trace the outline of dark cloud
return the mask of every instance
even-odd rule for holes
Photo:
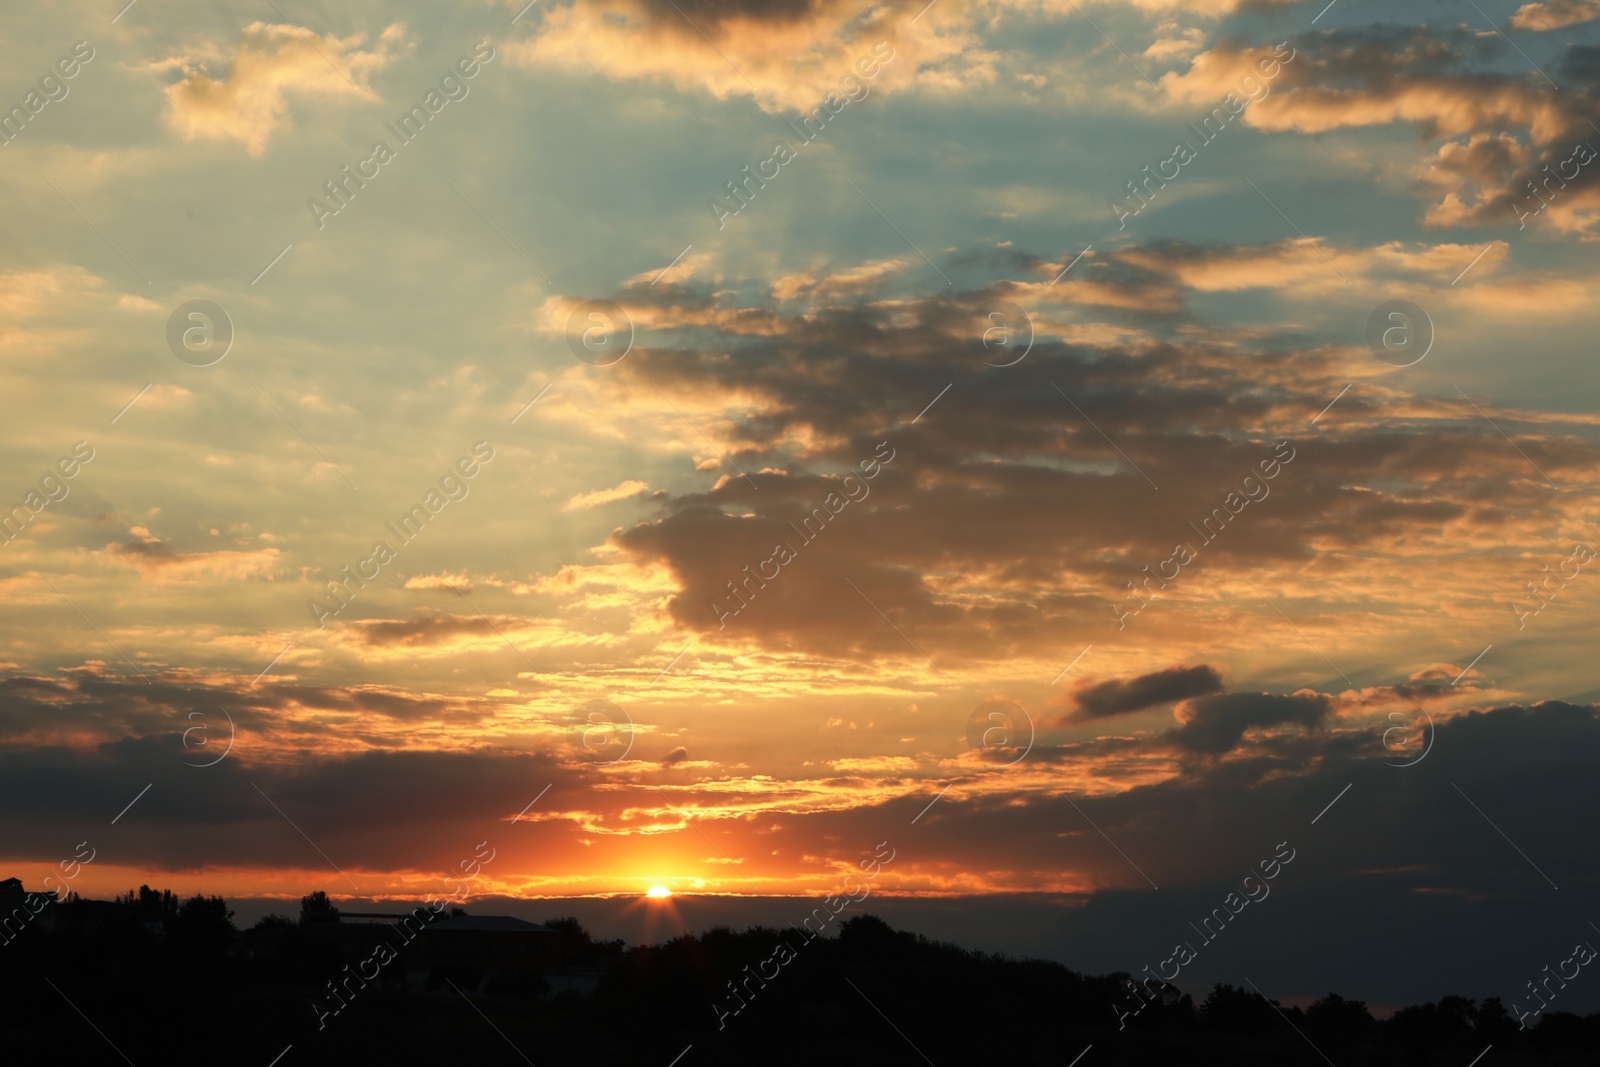
[[[1159,705],[1221,692],[1224,688],[1220,673],[1210,665],[1173,667],[1125,680],[1111,680],[1080,689],[1073,694],[1077,709],[1075,720],[1082,721],[1106,718],[1141,711]]]
[[[1373,734],[1289,734],[1251,755],[1195,763],[1180,777],[1112,794],[1074,797],[1072,805],[1025,790],[954,800],[948,795],[919,821],[920,845],[967,870],[1002,869],[1051,853],[1094,883],[1092,893],[1058,899],[1062,912],[1005,942],[1012,951],[1044,953],[1076,967],[1135,971],[1170,954],[1175,941],[1191,941],[1203,950],[1184,987],[1203,994],[1210,981],[1237,981],[1242,973],[1289,995],[1321,996],[1331,987],[1390,1006],[1449,993],[1517,999],[1544,964],[1590,934],[1580,897],[1600,887],[1600,852],[1583,814],[1600,806],[1600,782],[1587,769],[1600,755],[1600,707],[1549,702],[1474,712],[1439,723],[1430,756],[1412,766],[1396,767]],[[1214,945],[1203,947],[1188,924],[1207,915],[1256,863],[1285,841],[1297,851],[1267,900],[1248,908]],[[877,822],[886,826],[917,816],[925,796],[887,803]],[[1283,953],[1284,943],[1315,944],[1315,956]],[[1582,1011],[1600,1007],[1600,993],[1590,990]],[[1404,930],[1405,951],[1395,951],[1394,930]],[[980,901],[964,905],[991,916]]]
[[[213,766],[199,767],[177,733],[122,740],[87,749],[56,747],[0,752],[0,819],[13,856],[47,856],[88,835],[98,844],[114,834],[120,863],[168,871],[194,871],[210,867],[321,868],[326,866],[289,823],[296,823],[345,871],[426,869],[447,864],[472,841],[493,836],[549,783],[570,799],[583,790],[589,771],[564,764],[550,753],[374,752],[345,757],[310,758],[296,766],[250,761],[245,745]],[[138,795],[138,802],[109,833],[106,824]],[[330,868],[328,879],[344,885]]]
[[[332,723],[354,731],[373,714],[394,722],[477,721],[503,707],[496,700],[437,696],[375,685],[328,686],[264,680],[255,685],[232,685],[152,674],[149,681],[116,677],[80,668],[56,680],[22,675],[0,678],[0,745],[71,739],[78,742],[109,740],[186,729],[195,723],[231,721],[240,732],[269,734],[278,742],[321,737]]]
[[[1240,692],[1214,694],[1187,701],[1179,707],[1178,714],[1183,724],[1163,736],[1182,751],[1213,756],[1225,753],[1237,746],[1249,729],[1295,724],[1310,728],[1322,725],[1333,708],[1333,698],[1321,693],[1302,692],[1288,695]]]
[[[174,549],[166,543],[154,540],[140,540],[130,539],[123,542],[112,543],[106,547],[113,554],[137,557],[144,561],[155,564],[173,561],[180,558]]]
[[[1566,81],[1572,81],[1589,86],[1600,84],[1600,46],[1583,44],[1573,44],[1564,51],[1560,67],[1561,78]],[[1596,16],[1600,18],[1600,10],[1595,11]]]
[[[987,309],[1018,294],[1013,283],[929,297],[888,288],[785,311],[685,282],[661,291],[627,288],[620,298],[653,327],[639,345],[647,357],[618,364],[622,386],[648,401],[658,393],[724,427],[719,447],[733,464],[710,489],[655,500],[649,518],[617,531],[611,541],[636,560],[665,564],[679,586],[667,609],[685,629],[734,635],[781,649],[851,657],[914,654],[907,639],[932,656],[984,662],[1103,636],[1131,582],[1187,542],[1199,551],[1181,581],[1193,586],[1262,565],[1301,567],[1318,553],[1364,553],[1460,523],[1499,530],[1556,507],[1518,456],[1466,405],[1419,425],[1412,400],[1376,390],[1354,391],[1340,401],[1339,423],[1307,438],[1306,424],[1349,384],[1336,354],[1286,337],[1218,340],[1193,316],[1108,310],[1144,339],[1135,343],[1037,340],[1024,361],[1002,369],[987,364],[980,340]],[[1145,252],[1086,258],[1075,270],[1074,290],[1091,284],[1168,285],[1198,260],[1228,259],[1222,250],[1162,245]],[[1554,480],[1589,481],[1600,468],[1600,450],[1573,434],[1519,434],[1518,446]],[[1197,530],[1287,439],[1295,457],[1223,534],[1204,541]],[[848,504],[812,538],[801,527],[831,493],[844,494],[843,476],[884,446],[894,451],[861,500]],[[1274,242],[1234,256],[1266,279],[1290,246]],[[775,579],[751,579],[781,543],[797,555]],[[1143,633],[1160,640],[1179,620],[1158,611],[1138,620]],[[746,580],[748,605],[728,620],[714,604],[736,609]]]
[[[385,619],[356,621],[349,625],[359,635],[362,643],[370,647],[425,647],[441,645],[461,636],[494,636],[497,624],[500,628],[515,627],[519,620],[502,617],[497,620],[484,616],[461,616],[446,614],[428,614],[404,620]]]
[[[1596,106],[1593,47],[1570,48],[1562,59],[1562,91],[1556,92],[1541,74],[1527,70],[1525,57],[1513,52],[1508,38],[1463,24],[1443,32],[1434,27],[1388,24],[1307,34],[1270,94],[1252,106],[1246,121],[1256,129],[1317,134],[1334,129],[1412,123],[1426,140],[1439,142],[1436,160],[1423,179],[1441,187],[1441,198],[1424,214],[1424,223],[1437,226],[1504,225],[1518,217],[1514,210],[1526,197],[1533,211],[1540,205],[1522,182],[1537,175],[1542,164],[1563,158],[1574,143],[1591,137],[1588,117]],[[1196,57],[1192,69],[1163,83],[1171,93],[1189,103],[1210,103],[1249,50],[1230,40]],[[1600,202],[1600,190],[1587,180],[1582,188],[1567,192],[1563,213]],[[1593,225],[1586,218],[1572,224],[1579,230]]]
[[[836,0],[675,0],[635,0],[634,6],[647,13],[655,20],[690,34],[694,34],[694,25],[684,25],[687,19],[695,25],[715,27],[730,21],[764,22],[781,24],[803,21],[827,10],[846,6]]]

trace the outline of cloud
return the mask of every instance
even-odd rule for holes
[[[874,291],[887,279],[902,272],[912,263],[907,257],[901,257],[866,262],[851,268],[814,273],[802,272],[780,276],[772,285],[772,294],[777,300],[785,301],[803,297],[814,299],[820,296],[847,297]]]
[[[1161,28],[1172,35],[1158,38],[1144,50],[1143,55],[1160,62],[1179,57],[1188,57],[1199,51],[1203,46],[1205,39],[1204,31],[1196,27],[1180,28],[1176,24],[1168,23]]]
[[[1006,773],[971,775],[929,809],[949,770],[905,757],[860,757],[828,778],[750,773],[659,785],[664,763],[632,761],[605,771],[565,758],[560,745],[531,752],[500,745],[443,751],[331,749],[327,742],[389,712],[353,691],[324,694],[306,686],[219,686],[17,677],[0,680],[0,724],[49,720],[62,737],[0,746],[0,826],[14,858],[51,855],[73,832],[108,818],[153,783],[118,839],[120,861],[146,871],[206,871],[213,892],[232,869],[295,894],[335,880],[281,817],[314,816],[318,845],[368,893],[390,892],[456,860],[463,846],[488,838],[500,854],[491,873],[508,892],[584,891],[637,873],[639,841],[730,891],[747,892],[745,878],[710,867],[694,823],[716,822],[715,835],[760,890],[802,889],[837,858],[852,863],[850,843],[877,840],[883,826],[918,815],[941,839],[936,855],[902,851],[895,888],[904,892],[1070,892],[1083,902],[1146,885],[1124,855],[1170,893],[1230,881],[1284,836],[1285,825],[1308,821],[1353,782],[1350,794],[1317,829],[1318,863],[1305,866],[1300,887],[1360,888],[1355,872],[1404,866],[1418,871],[1419,884],[1479,892],[1531,876],[1514,851],[1485,847],[1487,828],[1467,803],[1426,786],[1429,766],[1396,770],[1376,728],[1355,727],[1322,715],[1331,698],[1312,693],[1205,696],[1195,721],[1324,726],[1315,732],[1275,731],[1258,735],[1222,760],[1166,760],[1159,775],[1108,783],[1093,779],[1094,768],[1161,759],[1164,737],[1036,748]],[[1432,760],[1451,759],[1450,779],[1488,811],[1531,835],[1518,843],[1534,856],[1562,855],[1557,880],[1593,878],[1596,864],[1590,853],[1561,851],[1563,824],[1539,817],[1550,810],[1588,810],[1598,787],[1584,769],[1600,756],[1600,708],[1553,703],[1473,711],[1438,722]],[[227,707],[248,733],[231,757],[202,774],[187,766],[175,725],[186,707]],[[395,709],[393,741],[409,745],[461,712],[447,701],[421,715],[406,705]],[[270,750],[300,718],[293,761]],[[1059,794],[1063,783],[1097,783],[1070,803]],[[343,704],[339,719],[318,721],[300,709],[325,709]],[[1368,832],[1378,812],[1393,825],[1387,835]],[[665,756],[666,768],[688,765],[681,747]],[[1085,816],[1119,844],[1115,852],[1083,820]],[[96,738],[65,738],[95,722]],[[555,787],[529,811],[545,782]],[[515,835],[504,830],[522,812]]]
[[[986,46],[977,30],[987,16],[960,13],[942,22],[938,33],[905,32],[903,12],[862,0],[779,0],[771,3],[713,0],[676,4],[658,0],[602,0],[545,8],[536,36],[505,44],[506,61],[513,66],[566,69],[618,79],[662,80],[683,91],[700,90],[718,98],[749,97],[766,112],[814,111],[832,94],[835,104],[849,96],[851,110],[875,95],[917,87],[940,93],[964,93],[993,83],[1005,73],[1004,54]]]
[[[1337,291],[1349,282],[1392,286],[1398,283],[1438,301],[1436,289],[1449,287],[1464,265],[1483,253],[1473,269],[1490,274],[1507,265],[1512,246],[1502,239],[1483,245],[1464,243],[1391,242],[1367,247],[1333,245],[1320,238],[1291,238],[1254,244],[1213,243],[1202,245],[1179,241],[1162,241],[1120,249],[1109,257],[1115,262],[1138,271],[1147,285],[1160,288],[1178,309],[1185,305],[1186,290],[1196,293],[1241,292],[1252,290]],[[1512,218],[1505,197],[1496,201],[1504,215],[1494,220],[1502,223]],[[1575,198],[1583,194],[1576,191],[1558,195]]]
[[[1424,209],[1423,221],[1430,226],[1502,225],[1540,208],[1527,183],[1545,179],[1539,167],[1565,160],[1591,132],[1585,117],[1594,109],[1591,91],[1596,49],[1573,45],[1563,56],[1560,76],[1580,89],[1553,93],[1541,75],[1503,72],[1500,38],[1459,27],[1443,33],[1419,27],[1374,26],[1359,30],[1326,31],[1310,38],[1242,118],[1258,131],[1317,134],[1339,129],[1411,123],[1428,139],[1440,142],[1433,160],[1411,174],[1440,198]],[[1239,82],[1261,50],[1230,39],[1196,56],[1187,70],[1163,74],[1159,85],[1172,100],[1198,107],[1214,107],[1225,93],[1239,91]],[[1563,233],[1592,236],[1600,219],[1600,189],[1583,174],[1571,190],[1563,180],[1560,201],[1551,207],[1544,223]]]
[[[1116,625],[1129,582],[1188,542],[1201,558],[1170,592],[1185,608],[1145,612],[1136,623],[1154,640],[1195,641],[1194,626],[1214,635],[1253,624],[1228,598],[1267,559],[1291,575],[1321,553],[1357,553],[1373,568],[1303,596],[1375,596],[1398,612],[1421,593],[1401,559],[1430,560],[1441,528],[1503,560],[1507,508],[1555,509],[1572,529],[1583,520],[1568,504],[1536,492],[1529,467],[1466,403],[1420,399],[1392,388],[1366,350],[1306,346],[1303,335],[1216,329],[1189,306],[1195,291],[1282,288],[1285,278],[1340,279],[1303,240],[1244,246],[1139,245],[1084,259],[1072,287],[1045,287],[1062,265],[1003,250],[991,252],[1003,277],[1040,279],[916,295],[888,276],[851,296],[781,302],[733,279],[623,288],[616,297],[639,328],[639,358],[616,367],[631,424],[660,425],[668,460],[690,466],[702,447],[682,440],[679,411],[715,443],[713,483],[658,498],[659,512],[617,530],[604,549],[673,582],[665,607],[672,623],[731,644],[846,657],[931,655],[941,669],[1094,641]],[[1445,288],[1483,248],[1392,242],[1375,247],[1331,250],[1363,277]],[[1517,446],[1554,479],[1586,484],[1600,478],[1600,453],[1570,425],[1517,429]],[[1214,539],[1196,529],[1286,437],[1301,457],[1270,485],[1270,497]],[[982,357],[981,330],[1000,299],[1032,307],[1037,337],[1028,358],[1000,372]],[[1105,338],[1059,337],[1054,321],[1074,316],[1071,290],[1099,280],[1125,289],[1130,307],[1114,314],[1120,330]],[[880,449],[896,456],[856,491],[861,498],[819,522],[816,509],[847,496],[844,475]],[[1488,626],[1504,614],[1439,577],[1429,591]],[[1339,431],[1302,444],[1305,424],[1355,379],[1361,381],[1318,426]],[[1169,298],[1171,311],[1137,307],[1149,292]],[[1496,244],[1475,268],[1491,267],[1507,250]],[[960,383],[914,424],[915,414],[953,383]],[[795,553],[793,563],[771,563],[780,545]],[[1522,544],[1532,544],[1534,525],[1517,524]],[[1335,625],[1331,611],[1311,626]]]
[[[407,578],[402,588],[413,590],[444,591],[469,595],[475,591],[474,583],[464,570],[458,573],[445,572],[437,574],[415,575]]]
[[[1292,3],[1296,0],[1130,0],[1133,7],[1152,11],[1188,10],[1211,17],[1221,17],[1249,7],[1269,8],[1273,6]],[[1097,0],[1108,6],[1120,6],[1124,0]]]
[[[299,654],[298,650],[282,658],[274,675],[257,680],[246,673],[236,678],[160,669],[147,662],[144,677],[128,681],[91,667],[75,669],[58,678],[13,674],[0,678],[0,745],[91,745],[123,738],[183,731],[191,713],[199,713],[214,723],[224,712],[259,752],[276,744],[290,747],[317,739],[331,722],[359,728],[370,742],[387,734],[370,720],[375,715],[401,726],[457,719],[475,722],[503,708],[503,701],[437,695],[376,685],[311,685],[282,677]],[[390,739],[397,747],[405,743],[402,733]]]
[[[1578,129],[1580,101],[1565,101],[1528,77],[1464,69],[1485,57],[1486,42],[1460,31],[1441,36],[1422,28],[1376,27],[1367,30],[1330,32],[1317,36],[1316,47],[1300,51],[1284,65],[1268,94],[1245,111],[1244,122],[1259,130],[1319,133],[1338,128],[1409,122],[1418,123],[1433,136],[1453,137],[1506,126],[1527,127],[1541,144],[1565,130]],[[1174,101],[1209,106],[1237,87],[1238,79],[1262,53],[1261,49],[1227,43],[1200,54],[1186,72],[1165,74],[1159,83]]]
[[[1266,95],[1248,107],[1242,121],[1258,131],[1318,134],[1338,129],[1411,123],[1429,140],[1442,141],[1434,160],[1415,175],[1443,198],[1425,211],[1424,222],[1440,226],[1502,224],[1514,220],[1512,205],[1530,197],[1525,179],[1543,179],[1537,167],[1570,156],[1573,144],[1590,136],[1587,115],[1595,109],[1589,90],[1555,93],[1540,75],[1499,71],[1497,37],[1459,28],[1442,34],[1422,27],[1376,26],[1357,31],[1328,31],[1316,36],[1284,67]],[[1166,73],[1159,82],[1171,100],[1209,108],[1236,85],[1260,50],[1229,41],[1198,55],[1187,71]],[[1593,182],[1581,183],[1582,189],[1567,192],[1552,212],[1562,232],[1587,233],[1600,221],[1600,195]],[[1592,86],[1593,48],[1573,47],[1562,60],[1564,80]]]
[[[400,37],[397,26],[383,32],[376,50],[362,50],[363,35],[322,37],[293,24],[254,22],[244,28],[225,74],[215,77],[206,72],[222,65],[222,57],[209,49],[176,56],[151,66],[153,70],[178,69],[184,77],[167,88],[169,122],[188,142],[198,137],[233,139],[242,142],[251,156],[262,157],[272,133],[288,122],[288,93],[328,99],[378,100],[378,96],[367,83],[371,74],[387,65],[393,57],[390,48]]]
[[[618,78],[656,78],[682,89],[699,89],[719,98],[748,95],[767,111],[813,108],[881,42],[895,54],[886,74],[868,82],[872,92],[897,92],[912,88],[943,95],[972,94],[1013,76],[1020,90],[1031,93],[1047,84],[1046,76],[1014,76],[1016,54],[994,46],[987,38],[998,13],[943,5],[930,10],[921,27],[906,27],[903,11],[860,0],[600,0],[544,8],[536,36],[506,43],[507,60],[514,65],[566,68]],[[1218,19],[1243,8],[1276,6],[1293,0],[1135,0],[1135,7],[1152,16],[1187,12]],[[1159,57],[1186,55],[1201,46],[1203,32],[1163,19],[1148,54]],[[1061,0],[1010,0],[1003,15],[1067,20],[1079,12]]]
[[[1288,695],[1265,693],[1219,693],[1186,701],[1176,709],[1175,716],[1183,725],[1163,735],[1176,747],[1187,752],[1211,756],[1222,755],[1239,745],[1247,730],[1289,724],[1311,728],[1322,724],[1333,709],[1333,699],[1325,694],[1302,691]]]
[[[596,490],[575,495],[568,499],[562,506],[561,511],[568,512],[592,509],[605,504],[627,499],[649,491],[648,483],[633,479],[628,479],[611,488]]]
[[[280,563],[281,553],[277,547],[242,551],[229,550],[189,553],[178,552],[168,543],[151,536],[142,528],[136,527],[133,532],[136,536],[125,541],[106,544],[104,551],[114,561],[135,567],[144,577],[163,581],[234,580],[271,576]]]
[[[1524,3],[1511,17],[1510,24],[1513,28],[1537,31],[1548,31],[1588,22],[1600,17],[1600,0],[1547,0],[1547,2]]]
[[[353,622],[349,625],[365,646],[381,648],[426,648],[443,645],[453,647],[462,639],[486,640],[508,628],[515,629],[522,620],[506,617],[470,616],[439,613],[428,613],[409,619],[376,619]]]
[[[1078,709],[1073,721],[1081,722],[1133,713],[1159,705],[1221,692],[1224,687],[1219,672],[1209,664],[1189,667],[1173,667],[1125,680],[1111,680],[1079,689],[1072,695]]]

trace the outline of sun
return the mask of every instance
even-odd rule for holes
[[[660,899],[669,898],[673,895],[669,887],[657,885],[649,888],[646,895],[650,898]]]

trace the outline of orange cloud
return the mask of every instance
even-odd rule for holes
[[[155,65],[151,69],[179,69],[184,79],[166,88],[169,122],[188,142],[198,137],[233,139],[242,142],[251,156],[262,157],[271,134],[287,121],[287,92],[328,98],[347,97],[376,101],[377,95],[366,83],[371,73],[387,65],[392,57],[388,46],[398,41],[403,31],[397,25],[383,31],[377,50],[361,50],[362,34],[341,38],[333,34],[319,36],[300,26],[256,22],[245,27],[225,75],[216,78],[206,72],[221,65],[222,57],[211,51],[176,56]]]
[[[560,509],[564,512],[569,512],[592,509],[613,502],[628,499],[648,491],[649,487],[647,483],[634,479],[628,479],[611,488],[596,490],[575,495],[567,500]]]
[[[1395,78],[1387,84],[1367,89],[1347,89],[1310,84],[1284,90],[1261,101],[1246,113],[1246,123],[1261,130],[1320,133],[1339,128],[1415,122],[1446,136],[1463,136],[1485,128],[1528,127],[1537,141],[1547,143],[1572,124],[1569,112],[1546,92],[1516,81],[1483,79],[1441,74]],[[1180,76],[1173,93],[1192,96],[1206,81],[1192,74]]]
[[[177,553],[170,544],[150,536],[143,528],[134,527],[135,537],[124,542],[107,544],[104,552],[114,560],[136,568],[144,577],[161,581],[240,580],[256,577],[270,577],[282,554],[275,548],[240,551],[225,550],[194,553]]]
[[[860,0],[787,0],[775,4],[666,2],[662,0],[599,0],[548,9],[536,37],[508,43],[504,50],[511,65],[566,68],[620,79],[659,78],[683,90],[698,89],[720,99],[748,96],[767,112],[816,109],[828,94],[860,100],[915,84],[937,91],[960,92],[995,81],[1003,72],[1002,54],[984,46],[976,30],[980,16],[968,13],[946,15],[935,8],[921,26],[906,26],[905,11]]]
[[[1250,289],[1298,289],[1321,286],[1344,287],[1345,281],[1329,267],[1332,263],[1349,278],[1376,281],[1399,279],[1430,284],[1447,283],[1482,249],[1464,244],[1408,245],[1396,241],[1369,248],[1343,248],[1326,245],[1322,238],[1294,238],[1255,245],[1221,245],[1197,246],[1180,243],[1133,247],[1115,253],[1115,258],[1168,277],[1183,286],[1199,292],[1235,292]],[[1496,242],[1477,266],[1493,269],[1510,253],[1505,242]]]
[[[1600,17],[1600,0],[1547,0],[1547,2],[1534,2],[1523,4],[1512,16],[1510,24],[1513,28],[1537,31],[1547,31],[1588,22]]]

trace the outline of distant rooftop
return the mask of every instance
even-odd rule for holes
[[[464,915],[432,923],[425,928],[425,932],[486,932],[509,933],[556,933],[550,927],[507,916],[484,916]]]

